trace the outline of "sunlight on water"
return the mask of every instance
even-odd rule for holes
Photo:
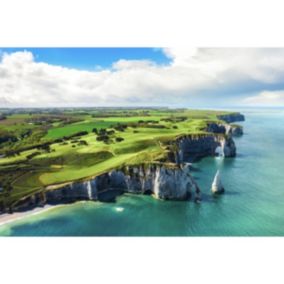
[[[124,211],[124,208],[120,207],[116,207],[115,209],[117,212],[121,212]]]

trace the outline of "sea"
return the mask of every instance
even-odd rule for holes
[[[202,193],[202,201],[199,205],[191,201],[164,201],[155,199],[151,196],[126,194],[117,197],[115,202],[108,203],[87,201],[64,206],[58,206],[36,215],[32,215],[16,221],[0,226],[0,236],[284,236],[284,109],[246,109],[241,111],[245,116],[247,121],[239,123],[244,126],[244,136],[234,138],[237,148],[237,154],[236,158],[211,157],[205,158],[194,164],[192,174],[200,186]],[[210,189],[216,170],[220,171],[222,184],[225,188],[225,194],[217,197],[212,196]]]

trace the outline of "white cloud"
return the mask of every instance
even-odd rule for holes
[[[219,99],[214,99],[216,103],[227,101],[222,90],[235,92],[239,87],[248,84],[258,91],[262,91],[263,86],[273,86],[284,82],[284,49],[255,49],[251,48],[245,49],[223,48],[202,49],[168,48],[163,51],[172,61],[169,65],[160,65],[148,60],[121,60],[114,62],[111,69],[98,69],[94,71],[86,71],[63,67],[35,61],[33,54],[27,51],[8,54],[3,54],[0,64],[0,106],[85,106],[108,105],[172,105],[176,104],[185,105],[200,104],[204,103],[204,95],[201,101],[198,97],[205,93],[209,101],[211,93],[220,93]],[[250,100],[245,100],[244,103],[251,104]],[[240,101],[236,96],[236,102]]]
[[[118,61],[114,63],[113,62],[112,68],[115,70],[132,69],[140,69],[150,67],[154,65],[155,64],[151,61],[147,60],[126,60],[122,59]]]
[[[283,106],[284,104],[284,90],[278,90],[276,91],[263,91],[261,92],[257,95],[248,97],[244,99],[244,103],[254,106]]]
[[[164,53],[168,58],[172,59],[172,65],[174,65],[181,66],[186,65],[191,62],[193,57],[197,54],[198,50],[197,48],[175,47],[177,48],[165,48],[163,49]]]

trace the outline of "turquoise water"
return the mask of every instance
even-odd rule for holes
[[[242,111],[246,116],[246,122],[243,123],[245,132],[243,136],[235,139],[238,152],[237,157],[232,159],[206,158],[195,165],[194,175],[203,192],[203,200],[201,204],[196,204],[190,201],[181,202],[163,201],[156,200],[149,196],[131,195],[127,194],[119,197],[115,203],[83,202],[53,209],[0,227],[0,235],[25,236],[284,236],[284,154],[283,150],[284,140],[284,111],[280,110],[274,111],[262,110],[260,111]],[[217,169],[221,170],[222,180],[226,190],[225,195],[215,198],[210,195],[210,186]]]

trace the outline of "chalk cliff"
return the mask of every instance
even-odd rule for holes
[[[139,194],[150,194],[157,198],[165,200],[185,200],[191,198],[198,202],[201,200],[201,192],[197,184],[194,180],[190,173],[190,167],[186,164],[206,156],[212,156],[216,155],[216,150],[219,146],[221,154],[225,157],[234,157],[236,154],[236,147],[232,136],[242,134],[242,127],[228,124],[239,120],[243,122],[244,116],[238,113],[230,115],[222,116],[218,117],[227,123],[214,123],[208,124],[207,129],[208,134],[192,135],[184,135],[176,138],[167,143],[165,147],[168,154],[167,161],[163,161],[155,163],[120,167],[111,171],[92,178],[58,185],[49,186],[34,194],[23,199],[17,204],[15,204],[14,209],[23,209],[48,204],[68,203],[80,200],[107,200],[106,194],[113,192],[121,194],[125,192]]]
[[[221,152],[224,157],[234,157],[236,154],[236,147],[234,141],[230,135],[221,135],[207,134],[209,135],[182,136],[175,140],[170,142],[168,147],[169,151],[169,159],[173,162],[179,164],[187,162],[192,162],[203,157],[208,156],[213,156],[216,154],[216,150],[219,146],[221,148]],[[173,150],[176,149],[176,151]]]
[[[204,129],[208,132],[219,134],[223,134],[235,136],[240,136],[243,134],[243,130],[242,126],[234,124],[235,125],[225,123],[221,123],[211,122],[212,123],[208,123],[206,128]]]
[[[185,200],[191,198],[196,201],[201,201],[201,193],[198,186],[190,174],[190,170],[188,165],[162,164],[151,164],[147,165],[130,166],[115,170],[109,172],[93,178],[87,181],[80,181],[67,184],[56,189],[53,187],[48,187],[40,192],[29,197],[18,204],[18,208],[48,204],[54,204],[69,203],[81,200],[101,200],[106,201],[105,193],[114,192],[118,194],[126,193],[145,194],[151,194],[158,199],[171,200]]]

